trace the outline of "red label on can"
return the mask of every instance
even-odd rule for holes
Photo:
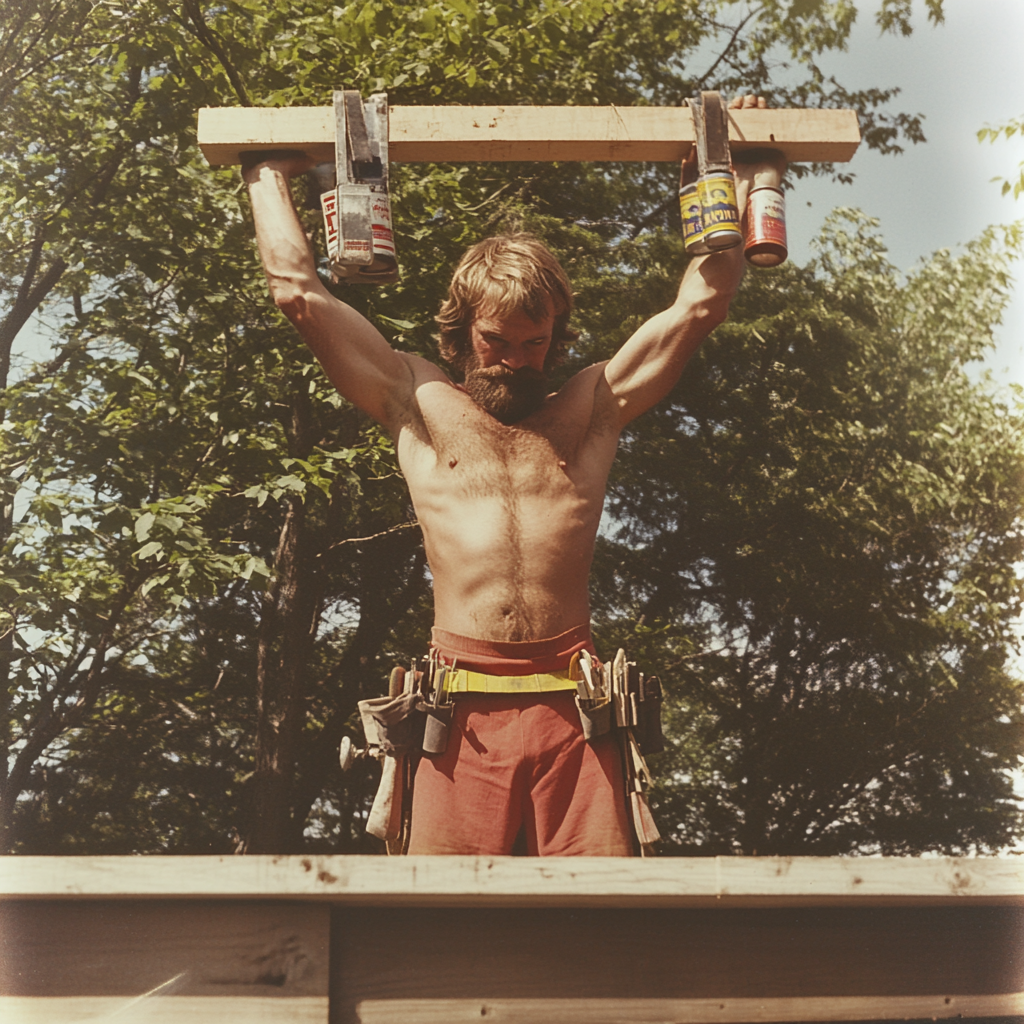
[[[396,253],[393,234],[390,206],[388,194],[382,188],[378,191],[376,187],[371,187],[371,227],[373,239],[373,246],[375,254],[385,254],[395,258]]]
[[[784,195],[780,190],[767,186],[755,189],[750,193],[748,209],[748,222],[745,243],[746,247],[773,242],[785,248],[787,244]]]
[[[337,195],[335,189],[321,194],[321,203],[324,219],[327,251],[329,258],[333,258],[337,253],[338,244],[339,222],[337,211]]]

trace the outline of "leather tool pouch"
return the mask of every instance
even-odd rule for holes
[[[425,714],[425,726],[422,744],[422,752],[427,755],[438,755],[444,753],[447,745],[448,735],[453,712],[453,704],[423,704],[422,709]]]
[[[577,695],[575,699],[581,721],[584,737],[588,741],[597,738],[609,732],[612,724],[612,703],[610,698],[606,697],[594,699],[583,698]]]
[[[420,694],[415,691],[392,697],[373,698],[357,702],[364,724],[367,718],[373,719],[381,752],[394,757],[421,752],[426,719]]]
[[[665,746],[661,722],[661,711],[663,696],[660,680],[655,676],[642,678],[639,686],[638,715],[636,730],[636,736],[641,752],[646,755],[662,752]]]

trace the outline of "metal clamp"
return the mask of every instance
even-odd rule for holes
[[[365,103],[357,91],[340,90],[333,93],[335,124],[335,187],[321,194],[328,254],[334,279],[353,282],[386,283],[397,280],[398,272],[388,188],[388,105],[386,93],[372,94]]]

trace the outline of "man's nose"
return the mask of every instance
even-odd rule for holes
[[[522,346],[508,346],[502,356],[502,364],[513,370],[516,370],[524,366],[526,362],[526,357]]]

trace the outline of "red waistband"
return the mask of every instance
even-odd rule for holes
[[[432,629],[431,646],[441,654],[443,660],[450,665],[457,657],[458,667],[494,675],[526,675],[537,673],[556,672],[568,668],[572,655],[585,649],[596,656],[596,651],[591,638],[589,624],[583,624],[554,637],[538,640],[510,642],[464,637],[436,627]]]

